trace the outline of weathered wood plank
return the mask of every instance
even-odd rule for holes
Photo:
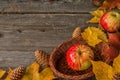
[[[21,65],[26,66],[30,65],[31,63],[35,61],[34,52],[32,51],[28,52],[30,51],[25,52],[23,51],[0,51],[0,65],[1,63],[0,68],[7,70],[9,67],[13,68],[17,67]]]
[[[15,13],[13,12],[18,13],[45,13],[49,12],[50,13],[55,13],[53,12],[58,13],[60,12],[65,13],[72,13],[76,12],[74,13],[84,12],[88,12],[96,9],[92,3],[92,0],[60,0],[52,2],[52,3],[48,0],[1,0],[0,3],[0,12],[3,13]]]
[[[77,26],[81,25],[81,27],[85,27],[86,23],[86,21],[90,19],[91,18],[90,14],[1,14],[0,17],[0,26],[1,26],[0,28],[3,29],[22,29],[27,30],[25,29],[37,30],[41,29],[41,26],[43,30],[44,29],[49,28],[48,31],[51,30],[52,30],[57,27],[59,28],[57,29],[64,28],[70,28],[67,26]],[[64,27],[62,26],[64,26],[67,25],[66,27]],[[50,25],[52,26],[54,27],[50,27]],[[11,26],[13,27],[8,27]],[[19,27],[16,27],[17,26]]]
[[[85,14],[87,15],[82,14],[78,15],[38,15],[40,14],[36,15],[27,14],[25,15],[4,15],[0,16],[0,32],[2,36],[1,35],[0,41],[1,45],[0,49],[4,49],[6,46],[6,49],[11,50],[19,50],[19,49],[24,51],[27,50],[32,50],[32,52],[34,48],[41,46],[50,46],[52,47],[56,45],[62,41],[68,39],[66,38],[70,38],[73,30],[76,26],[87,27],[87,26],[86,22],[89,16],[89,15]],[[28,49],[24,47],[29,47]],[[5,41],[5,45],[4,43]],[[12,47],[9,47],[10,46]]]
[[[41,49],[49,53],[51,53],[54,48],[55,47],[62,42],[70,38],[72,38],[71,37],[72,32],[76,26],[81,26],[81,28],[84,28],[90,25],[85,22],[90,18],[90,15],[88,14],[61,14],[50,14],[52,15],[46,14],[7,14],[1,14],[0,17],[0,35],[1,33],[0,40],[0,65],[1,63],[0,68],[1,67],[5,68],[10,66],[12,67],[16,67],[21,64],[25,65],[26,66],[33,62],[34,60],[34,51],[38,49]]]

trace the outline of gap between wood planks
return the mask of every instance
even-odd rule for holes
[[[0,12],[0,14],[89,14],[89,12]]]

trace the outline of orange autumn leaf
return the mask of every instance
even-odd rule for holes
[[[102,3],[104,4],[100,7],[106,9],[111,9],[116,8],[120,9],[120,0],[106,0]]]

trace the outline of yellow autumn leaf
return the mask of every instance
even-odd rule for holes
[[[40,68],[39,64],[36,62],[33,63],[29,66],[27,68],[25,74],[21,80],[33,80],[33,75],[37,72],[39,72],[39,68]]]
[[[48,67],[49,68],[45,68],[41,73],[40,71],[40,76],[42,76],[41,80],[53,80],[55,77],[51,69]]]
[[[40,67],[38,63],[34,62],[34,63],[27,67],[26,72],[25,74],[21,80],[51,80],[55,78],[55,77],[52,71],[49,67],[44,69],[40,72],[38,71],[40,71]]]
[[[89,27],[85,29],[84,32],[81,33],[82,36],[84,40],[85,39],[89,45],[95,47],[95,45],[103,41],[107,42],[108,41],[107,38],[106,34],[100,29],[95,27]]]
[[[94,73],[97,80],[112,80],[113,74],[114,74],[113,69],[111,66],[101,61],[90,61],[92,62],[93,70]]]
[[[1,69],[0,70],[0,78],[2,78],[5,73],[5,71]]]
[[[31,80],[53,80],[55,77],[51,69],[49,67],[47,68],[46,68],[39,73],[40,72],[35,72],[33,76],[33,79]]]
[[[120,71],[120,54],[114,59],[113,64],[113,66],[111,66],[105,63],[106,62],[98,61],[90,61],[92,62],[93,70],[94,73],[97,80],[113,80],[113,75],[114,77],[117,72],[119,75]],[[117,79],[116,78],[116,80],[117,80]]]
[[[100,17],[107,11],[103,9],[98,9],[89,13],[95,17],[91,18],[88,22],[87,20],[87,23],[99,23],[100,19]]]
[[[41,77],[43,76],[38,73],[40,72],[35,72],[33,76],[32,80],[42,80],[43,77]]]
[[[114,71],[120,73],[120,55],[117,55],[119,56],[115,58],[113,64]]]
[[[22,78],[21,80],[33,80],[31,79],[25,74]]]

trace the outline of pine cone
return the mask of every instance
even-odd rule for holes
[[[10,74],[10,79],[13,80],[20,80],[23,76],[25,72],[25,68],[23,66],[19,66],[19,67],[13,70]]]
[[[94,5],[99,7],[100,6],[103,4],[104,0],[92,0],[92,2]]]
[[[120,73],[116,73],[116,75],[115,73],[112,80],[120,80]]]
[[[81,29],[82,28],[79,27],[75,28],[75,29],[72,34],[72,38],[76,38],[81,36]]]
[[[41,50],[37,50],[36,52],[35,50],[35,55],[37,62],[41,65],[45,67],[48,67],[49,65],[49,55],[43,51]]]

